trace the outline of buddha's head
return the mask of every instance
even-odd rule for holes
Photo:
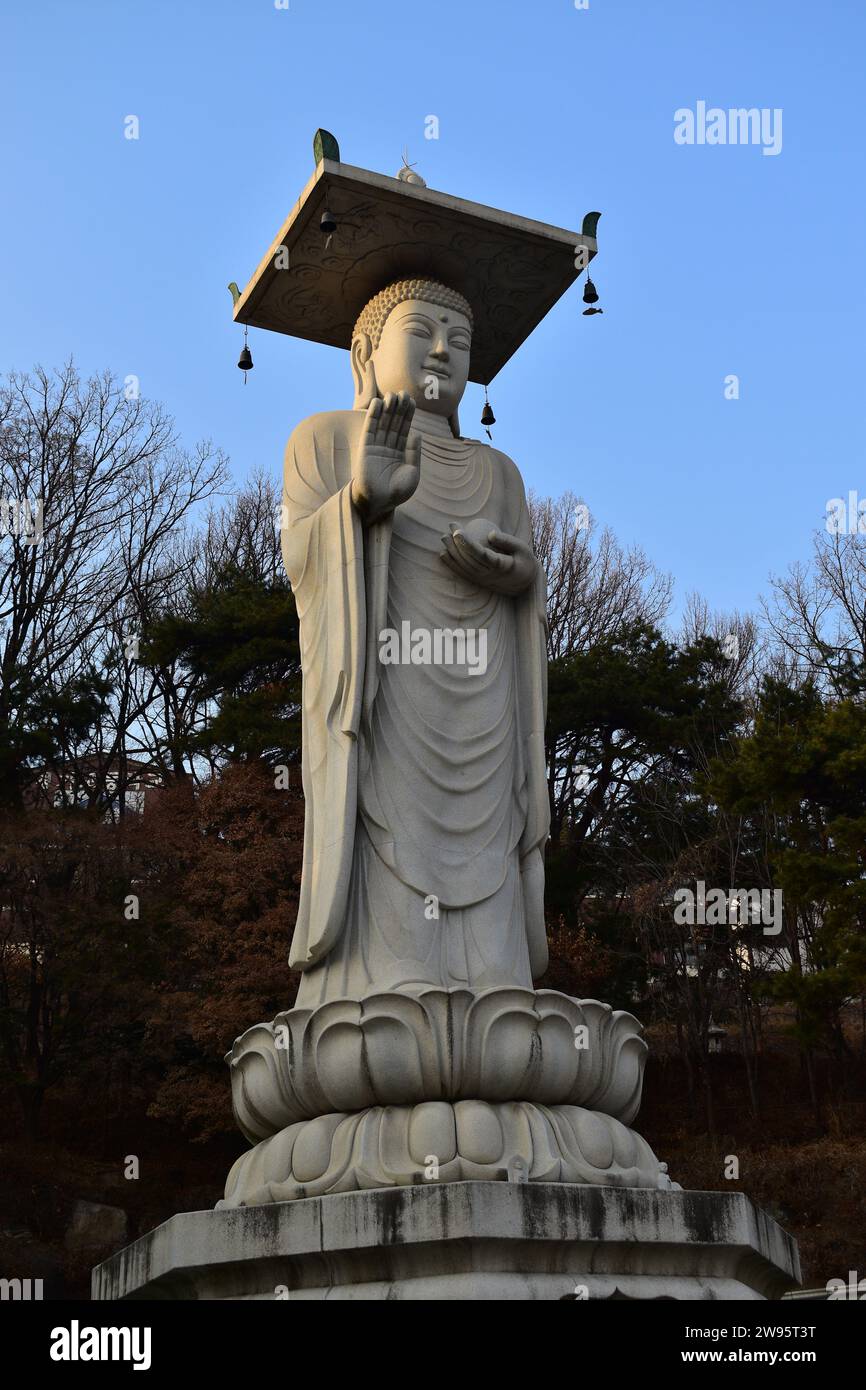
[[[394,282],[372,298],[361,312],[352,334],[351,357],[355,386],[355,409],[365,408],[375,397],[407,390],[419,409],[447,418],[455,435],[459,434],[457,410],[468,380],[473,319],[470,304],[457,292],[433,280],[414,279]]]

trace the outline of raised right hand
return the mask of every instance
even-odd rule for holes
[[[380,519],[414,494],[420,475],[421,440],[417,434],[410,434],[410,426],[415,410],[415,402],[407,392],[389,393],[383,399],[375,398],[367,408],[365,424],[352,465],[351,495],[353,503],[367,524]]]

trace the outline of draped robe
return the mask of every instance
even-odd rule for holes
[[[543,850],[549,826],[543,742],[546,695],[545,583],[542,572],[521,596],[499,595],[453,573],[440,559],[449,524],[482,517],[501,530],[532,541],[521,475],[508,457],[478,441],[422,436],[420,480],[415,494],[389,517],[365,528],[350,499],[351,460],[366,418],[363,411],[338,411],[311,417],[295,429],[286,449],[282,549],[299,612],[303,684],[302,743],[305,831],[301,894],[289,963],[303,971],[298,1006],[387,990],[528,985],[547,966],[543,908]],[[400,634],[406,621],[412,630],[474,629],[487,632],[487,669],[461,664],[382,664],[380,634],[389,629]]]

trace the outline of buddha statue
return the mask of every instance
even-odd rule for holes
[[[290,962],[302,972],[299,1006],[380,990],[529,985],[547,968],[543,910],[543,850],[549,823],[543,748],[546,661],[544,579],[533,553],[523,482],[513,461],[491,445],[460,437],[456,415],[468,378],[473,316],[464,296],[432,280],[392,282],[369,301],[358,318],[351,346],[355,409],[316,415],[295,428],[286,450],[282,540],[285,564],[298,604],[304,684],[303,764],[306,819],[302,891]],[[381,636],[407,625],[413,634],[484,633],[487,669],[430,660],[382,663]]]
[[[497,447],[462,435],[457,417],[468,380],[488,383],[576,276],[575,238],[589,260],[598,214],[576,235],[342,164],[334,137],[316,133],[317,172],[234,309],[239,322],[348,349],[354,387],[353,407],[314,415],[296,425],[286,447],[281,527],[283,556],[300,619],[305,840],[300,898],[289,958],[301,977],[295,1006],[238,1037],[229,1055],[235,1116],[252,1147],[230,1172],[222,1206],[235,1207],[374,1187],[478,1179],[664,1187],[671,1183],[646,1142],[628,1127],[639,1105],[646,1048],[636,1019],[605,1004],[532,987],[546,971],[543,855],[550,819],[543,741],[546,697],[546,581],[534,553],[524,485],[515,463]]]

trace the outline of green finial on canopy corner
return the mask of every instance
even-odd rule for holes
[[[229,282],[227,289],[228,288],[232,295],[233,302],[233,306],[236,306],[241,296],[241,292],[236,282]]]
[[[596,238],[598,221],[602,213],[595,211],[587,213],[584,217],[582,225],[582,235]]]
[[[339,163],[340,159],[339,145],[335,137],[329,132],[321,128],[316,131],[313,141],[314,158],[317,166],[324,159]]]

